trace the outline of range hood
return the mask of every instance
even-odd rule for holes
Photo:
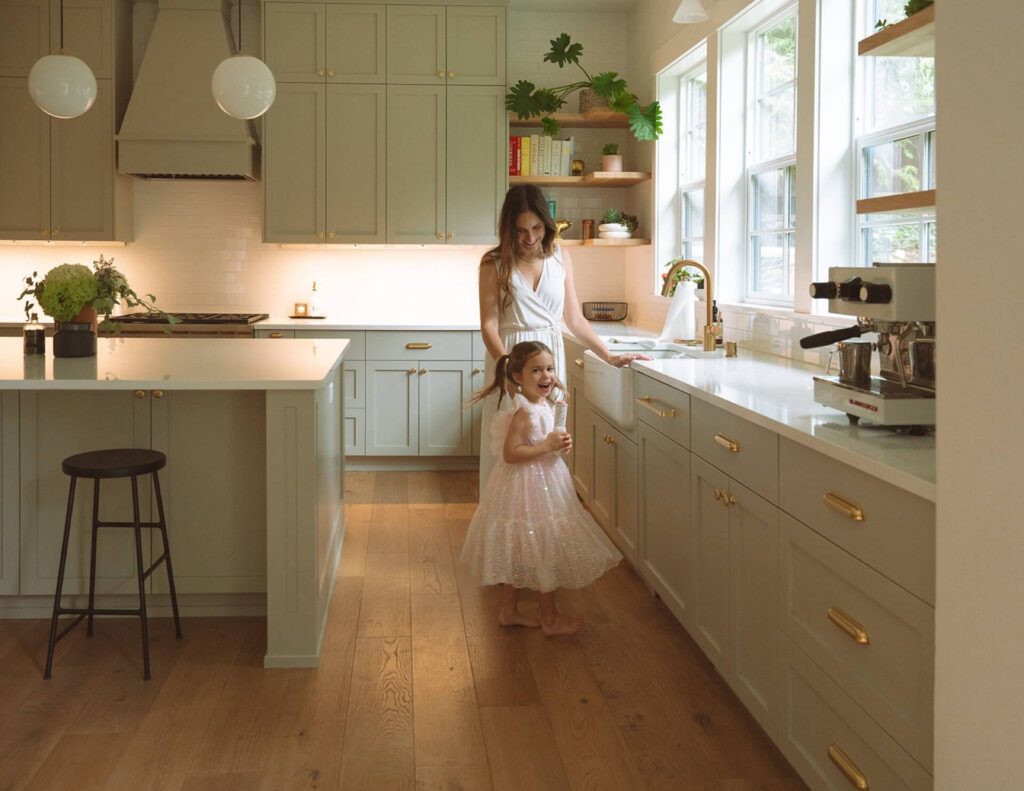
[[[143,178],[252,179],[258,178],[257,149],[251,122],[230,117],[218,107],[211,94],[211,77],[220,62],[235,53],[235,44],[228,26],[228,6],[220,0],[159,0],[159,10],[117,139],[118,143],[118,171]]]

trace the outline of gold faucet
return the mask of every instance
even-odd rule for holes
[[[703,329],[703,349],[707,352],[712,352],[716,350],[716,338],[713,319],[712,290],[712,276],[710,272],[705,266],[694,260],[685,259],[676,262],[670,269],[665,279],[661,294],[667,297],[674,281],[674,277],[679,270],[687,268],[696,268],[704,275],[705,283],[705,295],[707,312],[705,325]]]

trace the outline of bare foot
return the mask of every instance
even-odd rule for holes
[[[536,627],[541,626],[540,621],[530,616],[529,616],[516,611],[509,615],[499,613],[498,621],[501,626],[511,626]]]
[[[558,612],[556,619],[550,623],[543,622],[540,624],[542,632],[546,636],[557,636],[577,634],[583,630],[584,624],[583,618],[578,615],[567,616]]]

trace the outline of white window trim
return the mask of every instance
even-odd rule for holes
[[[703,125],[705,132],[705,159],[703,165],[703,174],[701,178],[680,183],[677,191],[679,242],[673,257],[691,257],[686,251],[687,246],[699,241],[703,249],[706,229],[706,211],[705,190],[707,170],[707,130],[708,126],[707,93],[705,89],[705,109]],[[680,173],[684,159],[687,165],[687,175],[693,175],[689,168],[693,163],[689,161],[692,145],[688,139],[699,125],[694,125],[690,116],[690,82],[699,73],[705,73],[705,85],[707,85],[708,64],[706,58],[682,74],[679,78],[679,136],[678,134]],[[699,235],[695,234],[687,221],[687,194],[698,191],[702,192],[702,219],[704,224],[699,231]]]
[[[796,156],[785,156],[763,162],[747,168],[747,194],[746,211],[747,259],[744,265],[744,303],[753,306],[763,305],[773,307],[792,308],[793,300],[778,297],[773,295],[756,293],[752,290],[751,279],[751,256],[753,237],[770,234],[794,234],[794,246],[796,226],[788,226],[778,229],[758,231],[754,229],[753,207],[751,198],[753,178],[760,174],[796,166]]]

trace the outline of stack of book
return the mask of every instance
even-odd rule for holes
[[[575,147],[575,137],[570,137],[563,140],[544,135],[533,134],[521,136],[509,136],[509,176],[570,176]]]

